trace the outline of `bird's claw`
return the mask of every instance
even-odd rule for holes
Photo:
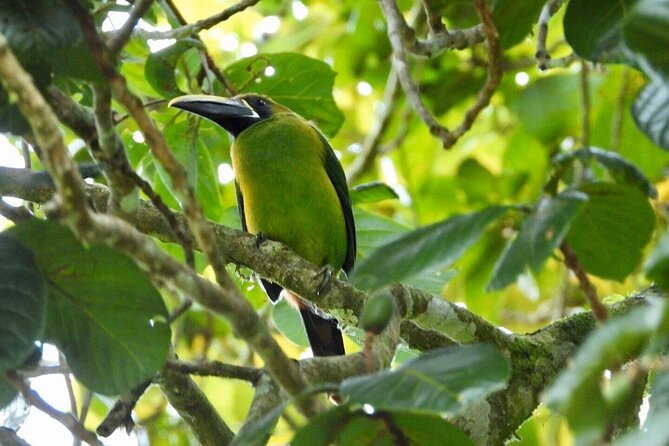
[[[254,239],[256,248],[260,248],[261,244],[267,240],[267,235],[261,232],[260,232],[256,234],[254,234]]]
[[[316,294],[320,296],[324,292],[327,287],[329,279],[334,275],[334,268],[330,265],[324,265],[321,269],[314,277],[314,281],[320,280],[320,282],[317,289]]]

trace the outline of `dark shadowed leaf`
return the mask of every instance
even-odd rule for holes
[[[261,445],[266,443],[269,436],[274,428],[287,404],[286,402],[283,402],[267,413],[261,418],[253,423],[248,424],[243,427],[238,434],[230,444],[230,446],[240,446]]]
[[[567,241],[576,254],[581,265],[587,272],[605,278],[623,281],[634,269],[641,259],[643,249],[650,240],[655,226],[655,215],[647,197],[636,188],[614,183],[589,183],[579,189],[589,195],[589,200],[582,208],[567,235]]]
[[[503,388],[509,375],[509,366],[505,357],[495,348],[489,345],[479,344],[475,345],[458,346],[433,350],[415,359],[407,361],[395,370],[387,370],[368,375],[351,378],[343,381],[340,387],[340,394],[350,397],[349,401],[361,404],[369,404],[377,410],[413,410],[435,412],[455,415],[466,405],[482,398],[494,391]]]
[[[350,190],[350,196],[352,204],[373,203],[389,199],[395,199],[399,197],[392,188],[386,184],[378,181],[368,183],[356,186]]]
[[[34,350],[36,341],[41,340],[45,326],[46,294],[46,284],[44,278],[37,267],[31,250],[19,241],[5,234],[0,234],[0,374],[9,369],[20,366]]]
[[[616,182],[635,186],[647,196],[653,198],[657,197],[657,191],[655,187],[641,171],[633,164],[616,152],[595,147],[588,147],[559,154],[553,158],[552,163],[555,167],[558,173],[563,172],[574,163],[575,159],[583,162],[596,161],[606,168],[610,175]]]
[[[647,85],[640,93],[633,104],[632,113],[637,126],[656,144],[665,150],[669,150],[669,113],[669,86],[664,80],[656,79]]]
[[[400,437],[407,446],[474,446],[474,442],[470,439],[459,429],[438,415],[395,411],[391,412],[380,411],[369,414],[359,409],[354,409],[350,404],[332,409],[317,416],[297,432],[291,442],[292,446],[327,446],[333,444],[365,446],[395,446]]]
[[[637,0],[626,15],[623,30],[625,45],[645,60],[640,64],[646,72],[653,71],[661,73],[666,79],[669,74],[669,51],[659,49],[669,48],[669,3],[665,0]]]
[[[618,1],[600,0],[573,0],[568,3],[563,22],[565,38],[579,56],[594,62],[618,62],[624,59],[623,50],[624,46],[621,28],[625,14],[636,0],[622,0]]]
[[[166,323],[167,311],[160,295],[132,260],[105,246],[94,245],[84,249],[69,230],[53,222],[33,220],[10,229],[8,233],[32,248],[38,267],[47,280],[48,290],[45,339],[56,345],[63,351],[76,378],[93,391],[105,394],[118,394],[153,376],[166,360],[170,344],[170,329]]]
[[[588,198],[586,194],[571,190],[567,190],[554,197],[547,197],[541,200],[535,212],[526,219],[518,235],[510,244],[496,265],[491,279],[488,285],[489,289],[494,290],[499,289],[515,281],[517,277],[529,266],[535,271],[539,271],[546,260],[560,244],[564,238],[581,208]]]
[[[18,392],[16,388],[8,381],[3,372],[0,376],[0,409],[2,409],[12,402],[12,401],[16,396]]]
[[[276,53],[274,54],[260,54],[240,60],[227,67],[224,72],[229,81],[241,92],[253,92],[268,95],[277,102],[288,107],[308,120],[313,120],[326,135],[333,136],[337,133],[343,122],[344,116],[337,106],[332,95],[335,73],[326,63],[297,53]]]
[[[499,43],[503,49],[507,49],[519,43],[526,38],[528,34],[537,21],[539,14],[545,2],[542,0],[527,0],[523,1],[509,0],[495,0],[493,10],[493,19],[499,34]]]
[[[355,286],[369,290],[379,288],[385,285],[402,281],[417,275],[443,270],[459,258],[469,246],[477,240],[489,224],[502,216],[506,211],[506,207],[494,206],[475,213],[455,216],[444,221],[406,233],[374,251],[355,267],[350,279]]]

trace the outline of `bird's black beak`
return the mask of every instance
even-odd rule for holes
[[[238,117],[258,117],[257,113],[243,100],[236,98],[229,98],[207,95],[186,95],[174,98],[169,102],[168,106],[178,108],[198,115],[213,121],[220,119],[228,119]]]
[[[195,114],[210,120],[223,127],[235,136],[242,130],[254,122],[260,119],[259,114],[242,99],[238,98],[229,98],[207,95],[187,95],[174,98],[169,102],[168,106],[178,108]]]

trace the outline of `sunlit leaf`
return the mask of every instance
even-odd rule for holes
[[[384,183],[376,181],[377,182],[368,183],[359,185],[351,189],[350,196],[352,204],[373,203],[389,199],[394,199],[398,198],[397,194],[391,187]]]
[[[475,213],[452,217],[444,221],[409,232],[380,247],[359,263],[354,269],[350,277],[351,281],[355,286],[365,289],[375,289],[391,283],[400,282],[418,274],[442,270],[450,265],[462,255],[467,248],[477,240],[488,225],[506,213],[506,207],[494,206]]]
[[[647,197],[636,188],[613,183],[590,183],[582,186],[580,190],[589,196],[589,200],[582,208],[567,235],[567,242],[577,255],[580,264],[588,272],[598,276],[621,281],[634,270],[641,259],[643,249],[650,240],[655,226],[655,215]]]
[[[313,120],[324,133],[329,136],[335,135],[343,123],[344,117],[334,101],[332,94],[335,72],[325,63],[298,53],[276,53],[274,54],[260,54],[239,60],[226,68],[224,73],[230,82],[242,92],[253,92],[267,95],[277,102],[288,107],[308,120]]]

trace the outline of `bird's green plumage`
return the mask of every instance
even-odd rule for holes
[[[243,213],[247,230],[252,233],[262,233],[270,239],[283,242],[307,260],[318,265],[331,265],[338,269],[344,265],[348,250],[346,221],[337,191],[327,171],[327,162],[332,149],[324,143],[319,133],[302,118],[291,113],[275,113],[270,117],[253,125],[241,133],[232,145],[231,155],[237,181],[243,200]]]
[[[243,229],[251,233],[262,234],[269,239],[282,242],[309,261],[320,266],[328,265],[347,272],[353,267],[356,249],[356,238],[351,205],[344,172],[327,140],[317,129],[297,114],[263,96],[248,94],[230,98],[198,95],[175,98],[170,105],[192,112],[216,122],[230,132],[235,138],[230,152],[236,177],[237,198]],[[295,296],[314,355],[331,355],[344,354],[344,345],[337,321],[316,313],[299,298]],[[263,279],[263,285],[269,297],[274,301],[278,300],[282,287]]]

